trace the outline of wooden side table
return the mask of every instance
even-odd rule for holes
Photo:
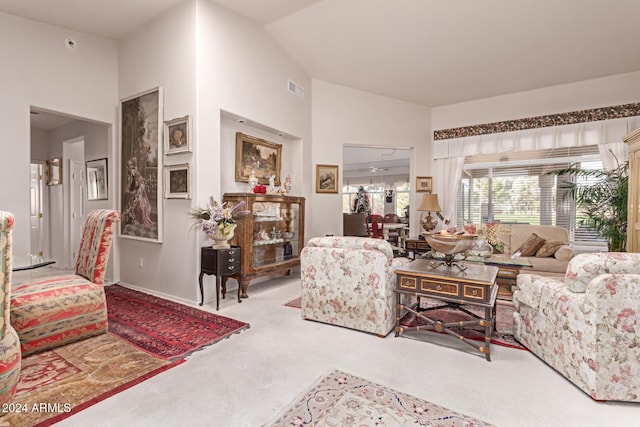
[[[203,275],[216,275],[216,310],[219,310],[219,299],[221,283],[222,283],[222,296],[225,297],[226,289],[226,281],[228,277],[235,277],[239,280],[241,269],[241,248],[238,246],[233,246],[228,249],[216,249],[209,247],[201,247],[201,271],[199,277],[199,284],[201,296],[200,307],[204,302]],[[241,303],[240,295],[241,291],[240,283],[238,283],[238,302]]]
[[[405,249],[409,254],[411,258],[415,258],[417,254],[422,254],[431,251],[430,245],[425,240],[418,237],[405,237]]]
[[[441,266],[432,269],[429,261],[425,259],[419,259],[395,270],[397,275],[396,294],[396,320],[395,337],[406,331],[416,331],[420,330],[442,332],[454,336],[462,342],[472,347],[485,356],[486,360],[490,362],[490,342],[495,326],[495,303],[499,285],[495,283],[498,271],[497,267],[471,263],[467,264],[467,270],[461,271],[456,268]],[[431,310],[446,307],[462,311],[471,316],[472,320],[461,322],[444,322],[427,315]],[[485,339],[483,344],[464,337],[451,328],[457,327],[464,328],[471,326],[480,326],[484,329]],[[400,323],[405,310],[427,322],[425,326],[404,326]],[[422,310],[419,305],[421,297],[427,297],[440,301],[443,305]],[[418,302],[416,306],[408,306],[401,303],[401,295],[417,296]],[[464,306],[472,306],[484,308],[484,316],[479,316],[467,310]]]

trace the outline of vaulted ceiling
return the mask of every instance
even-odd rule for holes
[[[446,0],[211,0],[263,25],[274,38],[313,78],[427,106],[438,106],[640,70],[640,57],[637,46],[640,39],[640,0]],[[107,7],[103,0],[0,0],[1,11],[118,40],[156,15],[184,0],[109,0]]]

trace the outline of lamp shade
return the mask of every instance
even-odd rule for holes
[[[420,205],[417,210],[417,211],[440,212],[442,211],[438,201],[437,194],[425,194]]]

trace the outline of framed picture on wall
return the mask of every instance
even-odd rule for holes
[[[416,177],[416,192],[426,192],[431,193],[432,191],[432,177]]]
[[[165,144],[164,146],[165,154],[168,155],[192,151],[191,134],[191,124],[190,115],[182,117],[165,122],[164,135]]]
[[[122,214],[119,231],[121,237],[160,243],[163,237],[162,210],[162,154],[161,149],[163,129],[163,88],[158,87],[120,101],[120,210]]]
[[[92,160],[86,162],[87,195],[87,200],[108,200],[108,179],[107,158],[103,158],[101,159]]]
[[[62,184],[62,163],[61,158],[53,158],[55,159],[46,160],[47,182],[46,180],[47,185],[57,185]]]
[[[168,165],[164,167],[165,189],[164,197],[168,199],[176,198],[183,199],[191,199],[190,190],[190,168],[188,163],[183,164],[173,165]]]
[[[274,184],[277,186],[281,184],[281,165],[282,145],[274,143],[238,132],[236,134],[236,151],[235,180],[239,182],[248,182],[253,171],[258,180],[259,184],[268,184],[270,176],[275,176]]]
[[[316,193],[338,193],[338,165],[328,165],[316,164]]]

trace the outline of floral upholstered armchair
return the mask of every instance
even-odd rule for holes
[[[532,274],[519,274],[517,289],[513,297],[515,307],[514,318],[516,339],[544,361],[596,400],[606,400],[640,402],[640,253],[590,253],[575,256],[569,263],[564,279],[545,277]]]
[[[408,258],[394,258],[391,245],[386,241],[381,239],[347,236],[349,237],[320,237],[311,239],[301,253],[301,313],[303,318],[354,329],[379,335],[385,336],[395,327],[395,301],[394,290],[396,278],[394,269],[409,262]]]
[[[106,299],[103,286],[105,273],[113,238],[113,231],[121,216],[118,211],[102,209],[89,212],[85,220],[74,274],[48,277],[15,285],[11,297],[10,319],[20,338],[20,343],[23,356],[103,333],[108,330]]]
[[[0,317],[0,405],[10,402],[16,390],[21,368],[21,355],[18,335],[10,323],[9,314],[11,291],[12,265],[12,230],[14,219],[12,213],[0,211],[0,292],[2,309]]]

